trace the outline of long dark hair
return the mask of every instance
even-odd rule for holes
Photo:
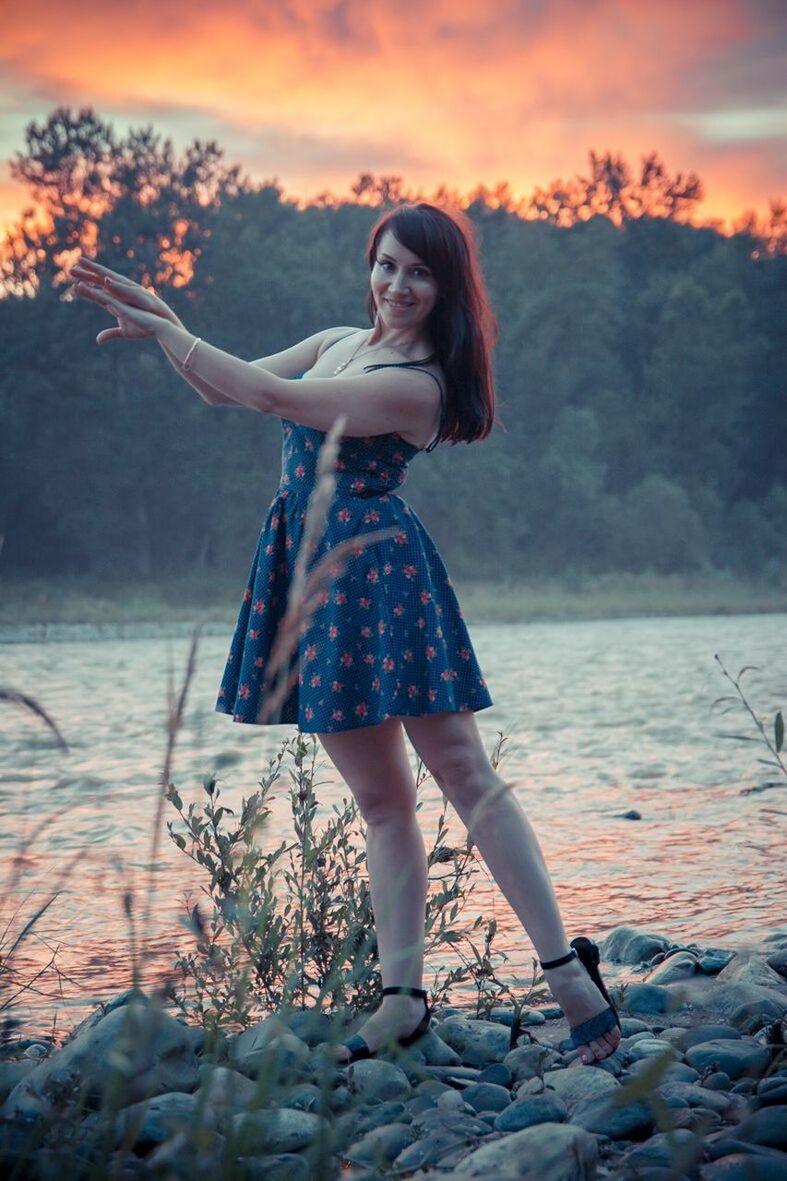
[[[378,244],[384,232],[389,229],[399,242],[423,261],[434,274],[438,288],[438,299],[429,317],[428,326],[434,346],[434,358],[441,364],[447,387],[439,439],[453,442],[481,440],[490,433],[495,421],[495,393],[490,352],[498,338],[498,324],[492,309],[482,274],[472,224],[465,214],[458,210],[446,210],[425,202],[402,204],[380,216],[370,231],[366,252],[371,271],[376,261]],[[371,290],[367,301],[370,320],[374,323],[377,310]]]

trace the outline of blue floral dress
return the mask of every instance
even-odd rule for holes
[[[336,464],[337,483],[325,533],[309,565],[348,537],[395,526],[395,536],[370,544],[348,559],[323,594],[321,602],[299,639],[299,678],[272,723],[295,724],[301,732],[336,732],[377,724],[392,716],[415,716],[446,711],[478,711],[494,704],[476,658],[453,586],[432,538],[412,508],[394,490],[404,483],[409,462],[421,449],[394,432],[371,437],[342,437]],[[288,591],[303,531],[308,497],[315,483],[317,454],[326,433],[282,418],[282,477],[261,528],[215,708],[241,723],[257,724],[263,679],[277,626],[285,611]],[[424,450],[432,451],[439,436]]]

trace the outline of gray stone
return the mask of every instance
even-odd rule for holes
[[[669,949],[670,941],[664,937],[633,926],[622,925],[615,928],[604,938],[600,948],[603,959],[629,965],[636,965],[650,960],[657,954]]]
[[[619,1089],[620,1085],[610,1074],[592,1067],[579,1066],[565,1069],[547,1071],[544,1076],[544,1088],[551,1090],[561,1098],[571,1113],[579,1106],[592,1100],[608,1096]],[[521,1084],[517,1094],[517,1098],[541,1093],[541,1080],[531,1080]]]
[[[692,1107],[703,1106],[724,1116],[730,1108],[730,1100],[728,1096],[695,1084],[676,1081],[661,1083],[658,1089],[659,1093],[665,1098],[677,1096]]]
[[[280,1017],[279,1020],[297,1037],[311,1048],[315,1048],[319,1044],[330,1041],[333,1028],[333,1023],[328,1015],[323,1010],[313,1009],[298,1010]]]
[[[698,969],[704,973],[710,975],[718,974],[731,960],[736,953],[719,949],[706,949],[697,962]]]
[[[214,1107],[221,1109],[226,1108],[247,1108],[253,1101],[257,1093],[257,1085],[240,1072],[224,1067],[207,1064],[199,1067],[200,1091]]]
[[[683,981],[697,972],[697,959],[691,952],[681,951],[663,961],[646,976],[645,982],[652,984],[663,985]]]
[[[243,1181],[310,1181],[311,1170],[307,1157],[293,1153],[279,1153],[249,1158],[240,1158],[238,1162],[242,1169]],[[216,1172],[215,1177],[221,1177],[221,1172]]]
[[[703,1142],[694,1132],[687,1129],[675,1128],[668,1132],[655,1133],[648,1141],[629,1150],[623,1158],[627,1167],[656,1166],[669,1168],[671,1166],[692,1174],[703,1155]]]
[[[766,963],[769,968],[787,980],[787,947],[782,947],[773,953],[766,959]]]
[[[234,1134],[243,1153],[249,1155],[261,1153],[287,1153],[296,1152],[308,1146],[328,1129],[327,1121],[313,1113],[284,1108],[272,1108],[248,1113],[239,1113],[233,1116],[231,1121]]]
[[[99,1016],[99,1020],[87,1019],[79,1028],[83,1031],[74,1036],[59,1050],[41,1062],[11,1092],[0,1111],[0,1115],[11,1118],[54,1092],[82,1085],[88,1103],[98,1103],[112,1081],[119,1082],[126,1097],[134,1102],[148,1096],[172,1092],[192,1092],[198,1084],[198,1065],[187,1029],[156,1005],[132,999],[127,1003]]]
[[[553,1122],[562,1122],[568,1118],[568,1107],[553,1091],[542,1095],[525,1097],[517,1100],[497,1115],[494,1124],[496,1130],[507,1132],[516,1132],[540,1123]]]
[[[675,1038],[674,1043],[678,1049],[684,1052],[694,1045],[709,1041],[726,1039],[739,1041],[741,1037],[740,1032],[729,1024],[704,1024],[688,1029],[680,1030]]]
[[[162,1143],[180,1131],[193,1138],[198,1128],[215,1127],[216,1115],[214,1109],[196,1094],[174,1092],[160,1095],[124,1108],[117,1114],[114,1126],[115,1143],[131,1145]]]
[[[638,1018],[628,1017],[620,1014],[621,1034],[622,1038],[627,1039],[631,1038],[638,1033],[652,1034],[652,1023],[647,1023]]]
[[[399,1067],[382,1059],[373,1058],[361,1060],[352,1064],[348,1069],[348,1083],[351,1091],[360,1096],[364,1102],[379,1102],[389,1099],[396,1099],[410,1096],[411,1087],[406,1075]]]
[[[463,1018],[449,1018],[438,1027],[439,1037],[458,1054],[465,1065],[473,1067],[483,1067],[492,1062],[503,1060],[510,1047],[510,1035],[508,1030],[496,1022],[468,1020]]]
[[[434,1066],[449,1066],[460,1065],[462,1060],[459,1054],[446,1043],[439,1034],[439,1026],[435,1029],[431,1029],[418,1040],[418,1049],[422,1052],[427,1063]]]
[[[735,955],[720,973],[717,978],[717,982],[740,982],[753,984],[767,988],[787,988],[787,982],[779,973],[769,966],[766,957],[756,952],[743,952]]]
[[[705,1166],[702,1171],[702,1181],[787,1181],[787,1159],[780,1160],[770,1157],[753,1156],[742,1152],[735,1152]]]
[[[732,1081],[725,1071],[716,1071],[704,1078],[702,1085],[708,1089],[716,1091],[727,1092],[731,1087]]]
[[[478,1082],[482,1083],[486,1082],[495,1084],[499,1086],[510,1087],[514,1081],[514,1076],[509,1066],[502,1063],[492,1063],[483,1069],[479,1076]]]
[[[654,1116],[649,1104],[643,1101],[639,1101],[617,1104],[605,1097],[582,1105],[573,1112],[571,1119],[572,1124],[585,1128],[587,1131],[606,1136],[613,1140],[628,1139],[638,1139],[651,1133],[654,1127]]]
[[[31,1072],[36,1068],[37,1062],[32,1058],[19,1058],[21,1059],[0,1062],[0,1102],[4,1101],[14,1088]]]
[[[711,990],[704,996],[698,998],[699,1002],[723,1020],[729,1022],[733,1014],[743,1006],[754,1006],[758,1003],[768,1003],[775,1007],[774,1011],[783,1015],[787,1013],[787,993],[743,980],[723,981],[719,975],[712,983]]]
[[[489,1178],[512,1175],[527,1181],[595,1181],[598,1156],[597,1142],[591,1134],[573,1125],[555,1122],[536,1125],[481,1146],[469,1154],[454,1169],[456,1176]]]
[[[506,1087],[490,1083],[478,1083],[466,1088],[463,1094],[464,1100],[477,1112],[483,1111],[500,1112],[511,1104],[511,1093]]]
[[[787,1105],[775,1105],[764,1107],[742,1120],[735,1129],[736,1138],[755,1144],[783,1150],[787,1150]]]
[[[679,1053],[669,1042],[649,1037],[639,1040],[627,1049],[628,1056],[633,1061],[645,1058],[657,1057],[661,1055],[666,1055],[674,1059],[678,1059]]]
[[[757,1100],[760,1105],[787,1104],[787,1073],[782,1071],[777,1074],[759,1080],[756,1089]]]
[[[388,1101],[374,1105],[363,1114],[358,1110],[357,1115],[356,1133],[361,1135],[388,1124],[411,1122],[412,1116],[407,1113],[406,1105],[398,1101]]]
[[[756,1033],[769,1023],[780,1020],[783,1014],[784,1006],[772,1000],[766,998],[753,1001],[744,1002],[730,1015],[730,1023],[743,1034],[752,1035]]]
[[[543,1071],[550,1068],[560,1060],[560,1056],[553,1050],[547,1047],[535,1045],[514,1048],[505,1055],[502,1065],[510,1070],[514,1080],[518,1082],[539,1077]]]
[[[410,1126],[403,1123],[393,1123],[376,1128],[368,1132],[358,1141],[350,1146],[343,1155],[354,1164],[382,1165],[392,1163],[416,1138]]]
[[[673,1011],[679,1007],[673,996],[665,986],[643,983],[633,983],[627,987],[624,1004],[626,1009],[633,1013],[656,1014],[665,1014]]]
[[[660,1071],[659,1076],[660,1081],[679,1081],[689,1083],[697,1082],[700,1077],[699,1072],[682,1062],[678,1061],[673,1061]],[[651,1059],[645,1058],[630,1062],[625,1075],[635,1077],[643,1073],[653,1071],[653,1063]]]
[[[443,1164],[447,1154],[475,1140],[475,1136],[469,1131],[438,1125],[429,1129],[424,1135],[404,1149],[396,1158],[394,1163],[397,1171],[409,1171],[423,1168],[433,1164]]]
[[[288,1026],[275,1015],[271,1015],[259,1023],[245,1030],[229,1043],[229,1063],[237,1070],[254,1079],[263,1073],[278,1077],[290,1074],[295,1075],[306,1070],[310,1059],[309,1046],[289,1030]]]
[[[760,1077],[767,1068],[770,1060],[770,1053],[766,1048],[746,1040],[734,1041],[727,1039],[714,1039],[691,1047],[684,1053],[687,1064],[702,1072],[709,1069],[722,1070],[735,1080],[744,1076],[753,1077]]]

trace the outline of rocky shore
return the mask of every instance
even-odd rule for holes
[[[787,1181],[787,928],[768,937],[764,951],[740,953],[678,944],[642,929],[618,926],[601,944],[602,963],[626,964],[638,978],[612,990],[624,1034],[617,1051],[601,1062],[585,1066],[569,1046],[567,1022],[557,1006],[528,1010],[516,1029],[512,1011],[502,1008],[480,1021],[449,1007],[435,1014],[431,1030],[410,1049],[342,1067],[333,1066],[320,1045],[337,1036],[336,1023],[314,1010],[272,1016],[209,1051],[202,1031],[177,1019],[138,993],[123,994],[84,1021],[59,1049],[34,1040],[4,1046],[0,1070],[0,1176],[12,1178],[155,1178],[266,1181],[376,1181],[386,1178],[493,1178],[497,1181],[684,1181]]]

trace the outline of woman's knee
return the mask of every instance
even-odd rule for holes
[[[437,784],[450,802],[458,808],[473,806],[483,797],[498,788],[501,782],[484,749],[472,714],[455,713],[408,719],[405,725],[411,742]]]
[[[386,723],[357,731],[322,734],[318,736],[332,763],[350,790],[366,825],[388,824],[393,820],[405,821],[415,815],[417,793],[415,781],[407,753],[401,726],[396,719],[389,719],[390,725]]]

